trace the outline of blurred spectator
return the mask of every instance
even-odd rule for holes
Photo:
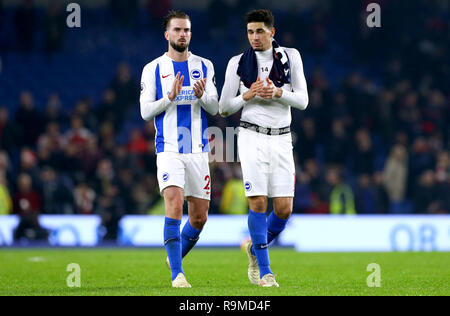
[[[102,226],[106,230],[104,231],[103,240],[117,240],[118,233],[119,227],[119,222],[122,216],[125,215],[125,206],[122,198],[119,193],[119,189],[118,186],[113,184],[109,186],[103,187],[103,189],[100,193],[98,197],[98,202],[96,212],[101,216],[102,220]]]
[[[113,126],[110,122],[106,122],[102,124],[101,124],[100,128],[99,139],[99,145],[101,149],[105,154],[107,156],[112,157],[114,153],[117,146],[116,147],[115,135]]]
[[[45,14],[44,19],[44,26],[43,24],[45,42],[44,45],[45,51],[49,54],[60,51],[63,47],[64,37],[66,26],[65,16],[62,11],[61,2],[53,0],[50,4]]]
[[[334,119],[332,123],[332,133],[330,138],[326,142],[326,162],[329,164],[338,165],[342,167],[346,165],[349,151],[350,153],[350,141],[348,138],[345,128],[344,121],[341,119]]]
[[[121,145],[123,146],[115,146],[112,158],[113,164],[115,170],[125,169],[129,169],[136,170],[141,166],[137,164],[136,163],[136,157],[132,156],[128,154],[126,146]]]
[[[98,125],[97,118],[95,114],[93,113],[92,108],[92,100],[89,98],[84,98],[79,101],[78,101],[72,114],[72,116],[77,116],[81,117],[83,121],[83,125],[89,130],[93,133],[95,131]]]
[[[34,0],[22,0],[20,5],[15,13],[14,20],[15,28],[17,39],[18,46],[20,50],[24,52],[28,52],[32,50],[34,46],[34,39],[37,22],[37,16],[35,7]]]
[[[31,241],[36,241],[43,242],[47,243],[48,241],[49,232],[40,225],[38,215],[37,213],[25,213],[20,216],[20,220],[19,224],[15,229],[13,233],[14,239],[15,241],[19,241],[22,244],[26,244]]]
[[[17,182],[18,188],[18,192],[14,195],[13,200],[13,207],[14,213],[20,215],[24,215],[30,213],[35,213],[39,214],[42,210],[42,203],[41,198],[37,192],[33,188],[32,183],[32,179],[29,175],[25,173],[21,173],[18,178]]]
[[[86,146],[83,149],[79,154],[80,161],[85,175],[89,175],[94,173],[99,163],[104,157],[105,159],[104,155],[100,149],[98,145],[98,141],[96,137],[92,137],[87,140]]]
[[[377,203],[376,199],[377,197],[375,189],[373,186],[370,175],[366,174],[361,174],[358,178],[358,187],[356,191],[355,204],[356,210],[358,214],[375,214],[377,209]]]
[[[408,176],[408,185],[410,196],[413,192],[412,191],[417,183],[417,179],[424,171],[429,170],[433,170],[435,167],[435,158],[427,141],[425,137],[420,136],[415,139],[412,145],[412,149],[410,154]]]
[[[310,177],[307,173],[300,171],[302,172],[297,173],[296,176],[295,194],[293,202],[293,212],[298,213],[310,213],[313,205],[312,196],[312,192],[310,186]]]
[[[383,178],[383,172],[375,172],[373,178],[375,194],[375,204],[376,202],[375,210],[377,214],[387,214],[389,210],[390,203],[389,196],[384,185]]]
[[[15,178],[13,174],[13,170],[10,161],[9,157],[7,152],[3,151],[0,151],[0,176],[4,177],[5,181],[5,185],[11,189],[12,189],[13,179]]]
[[[9,117],[9,113],[8,109],[4,107],[0,107],[0,149],[7,150],[5,151],[11,152],[12,149],[16,147],[17,139],[21,138],[20,134],[20,130],[14,123],[10,121]]]
[[[317,149],[318,139],[316,135],[316,129],[314,120],[311,118],[305,118],[302,122],[302,129],[300,134],[297,138],[297,146],[300,153],[299,158],[300,156],[300,162],[303,162],[308,159],[316,159],[316,153]]]
[[[327,181],[332,189],[330,196],[330,214],[344,214],[351,215],[356,214],[355,208],[355,204],[354,195],[351,188],[346,184],[342,180],[340,172],[337,168],[330,168],[327,172]]]
[[[9,215],[12,211],[12,202],[10,194],[8,189],[6,177],[0,172],[0,215]]]
[[[137,214],[160,215],[165,215],[164,199],[160,193],[158,185],[156,176],[148,174],[141,178],[133,188],[132,195],[134,207],[133,213]]]
[[[65,178],[60,176],[53,168],[47,166],[42,168],[41,177],[41,188],[43,204],[43,213],[50,214],[75,214],[74,203],[72,193],[72,184]]]
[[[220,206],[220,214],[248,214],[248,204],[247,199],[245,196],[245,189],[242,180],[242,176],[241,172],[240,165],[235,162],[230,168],[229,173],[226,177],[227,179],[223,188],[221,201]]]
[[[135,181],[135,178],[131,169],[126,168],[118,170],[118,186],[119,194],[123,201],[124,205],[124,209],[125,213],[130,214],[136,214],[134,201],[133,199],[132,192],[130,189],[133,185]]]
[[[37,144],[38,149],[42,148],[46,148],[50,151],[60,151],[65,147],[66,141],[64,137],[61,133],[59,124],[56,122],[51,122],[46,125],[46,129],[45,133],[41,134],[38,139]]]
[[[93,137],[92,133],[88,129],[84,127],[84,123],[82,117],[77,115],[73,115],[71,119],[71,128],[64,134],[65,140],[68,144],[73,144],[79,146],[79,150],[87,145],[89,139]]]
[[[74,191],[74,200],[77,214],[93,214],[95,205],[96,195],[95,191],[89,186],[87,182],[81,181],[76,187]]]
[[[52,151],[49,147],[45,147],[43,146],[38,148],[37,156],[38,162],[38,168],[41,169],[46,166],[50,166],[56,169],[60,170],[64,159],[63,156],[62,152],[58,152]]]
[[[398,208],[404,200],[406,194],[408,174],[408,154],[406,149],[403,145],[397,144],[392,148],[390,153],[385,164],[383,174],[383,181],[392,206],[394,208]]]
[[[436,181],[441,184],[448,183],[450,180],[450,152],[448,151],[442,151],[438,153],[436,167]]]
[[[138,102],[140,93],[139,89],[139,85],[136,80],[132,77],[130,67],[127,63],[120,63],[117,69],[117,73],[110,85],[110,87],[114,92],[116,97],[117,107],[117,114],[120,117],[126,117],[129,111],[132,107],[135,111],[135,106]]]
[[[33,185],[37,185],[39,181],[39,171],[38,160],[35,152],[28,148],[24,147],[23,147],[20,153],[20,171],[21,173],[25,173],[30,176],[33,182]]]
[[[329,199],[331,192],[331,188],[329,184],[325,180],[323,176],[319,166],[316,160],[310,159],[304,162],[305,181],[307,179],[309,188],[311,189],[311,208],[306,212],[314,214],[325,214],[329,213]],[[299,180],[300,184],[302,183],[302,179]]]
[[[364,174],[372,175],[374,171],[374,167],[375,155],[374,151],[372,147],[372,143],[370,135],[368,130],[364,129],[361,129],[356,132],[355,136],[356,144],[355,156],[354,157],[355,161],[355,165],[354,170],[357,175]]]
[[[410,82],[404,82],[399,85],[399,90],[405,90],[402,97],[399,100],[397,108],[397,115],[398,125],[401,129],[406,131],[410,136],[415,137],[421,132],[421,127],[420,122],[422,118],[421,115],[418,104],[418,96],[416,92],[411,91]]]
[[[380,132],[384,139],[384,141],[389,141],[393,137],[394,131],[394,119],[393,115],[395,99],[396,97],[394,92],[390,90],[383,90],[378,95],[377,107],[373,109],[372,113],[372,117],[374,121],[374,128]]]
[[[102,102],[98,105],[97,110],[97,121],[101,123],[107,122],[112,123],[116,132],[119,132],[123,124],[125,118],[121,115],[122,111],[120,109],[120,104],[118,104],[116,100],[116,95],[113,89],[108,89],[103,92]]]
[[[440,209],[440,204],[437,198],[437,191],[434,185],[435,183],[434,174],[433,170],[425,170],[420,176],[416,185],[414,189],[414,211],[416,214],[437,213]]]
[[[98,195],[97,202],[96,213],[100,215],[102,219],[102,225],[105,229],[103,240],[114,240],[117,238],[118,230],[118,223],[121,217],[126,213],[124,201],[120,194],[116,173],[113,169],[113,165],[110,159],[103,159],[99,162],[96,173],[94,188]]]
[[[133,130],[132,128],[130,135],[130,139],[127,144],[126,148],[129,154],[139,155],[144,154],[147,152],[148,148],[147,140],[143,137],[140,130],[136,128],[134,128]]]
[[[77,145],[73,143],[69,143],[65,148],[63,153],[62,160],[60,167],[60,171],[64,173],[67,176],[75,183],[79,181],[84,180],[86,176],[83,172],[83,166],[81,161],[79,157],[80,151]]]
[[[352,120],[354,121],[353,125],[357,128],[364,125],[364,108],[362,100],[362,91],[363,79],[359,73],[355,71],[351,73],[344,81],[342,85],[342,92],[345,99],[346,106],[351,114],[352,112]]]
[[[211,185],[211,199],[209,213],[212,214],[216,214],[220,213],[220,206],[222,199],[223,192],[224,186],[226,182],[226,175],[231,173],[230,166],[225,163],[215,163],[211,165],[210,170],[211,179],[213,179]]]
[[[94,189],[98,193],[106,192],[109,187],[113,186],[117,183],[116,174],[111,161],[109,158],[104,158],[98,163],[95,175]]]
[[[39,135],[42,130],[42,123],[41,114],[35,107],[33,96],[30,92],[26,91],[21,93],[20,98],[20,102],[18,110],[17,108],[15,119],[18,125],[23,131],[22,138],[18,144],[22,146],[27,146],[31,147],[35,144],[37,139]]]
[[[43,115],[43,120],[46,127],[48,123],[53,122],[57,123],[61,126],[65,125],[67,122],[67,118],[65,114],[63,112],[63,105],[61,102],[60,96],[58,94],[54,93],[49,96],[49,97],[46,108]]]

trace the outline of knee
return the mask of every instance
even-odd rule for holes
[[[292,212],[292,208],[288,206],[284,207],[283,207],[274,210],[275,214],[281,219],[287,219],[291,216]]]
[[[203,227],[207,221],[208,216],[207,212],[205,212],[201,214],[196,214],[195,216],[191,216],[189,220],[192,227],[193,227],[198,230],[202,230],[203,228]]]
[[[178,192],[177,190],[165,190],[164,193],[164,197],[165,203],[167,208],[171,209],[172,211],[181,212],[183,211],[184,200],[183,195]]]
[[[255,212],[265,212],[267,209],[267,201],[266,197],[262,196],[257,196],[259,197],[253,197],[249,199],[249,205],[251,210]]]

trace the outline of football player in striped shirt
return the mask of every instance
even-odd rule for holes
[[[168,51],[145,66],[142,72],[140,106],[141,116],[147,121],[154,119],[156,131],[155,140],[157,159],[157,174],[160,191],[164,197],[165,207],[164,242],[168,257],[166,261],[171,270],[173,287],[192,287],[187,281],[182,268],[182,259],[194,246],[207,219],[211,189],[208,154],[209,150],[209,138],[207,130],[207,114],[216,115],[219,107],[213,64],[207,59],[195,55],[188,50],[191,37],[191,22],[188,15],[180,11],[170,11],[164,21],[165,37],[168,42]],[[185,197],[188,204],[189,219],[180,233],[180,227]]]

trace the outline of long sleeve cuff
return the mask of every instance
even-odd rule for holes
[[[280,103],[296,108],[300,110],[305,110],[307,107],[309,102],[309,98],[307,93],[303,92],[293,92],[285,90],[284,89],[282,95],[279,99]]]

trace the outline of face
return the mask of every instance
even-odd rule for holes
[[[174,49],[179,52],[184,52],[188,47],[190,42],[191,36],[191,24],[188,19],[184,19],[174,18],[170,22],[166,32],[165,33],[165,37],[169,42],[170,46]]]
[[[247,24],[247,33],[249,42],[252,47],[255,51],[263,51],[267,50],[272,47],[272,39],[275,33],[275,28],[269,28],[262,22],[252,22]]]

